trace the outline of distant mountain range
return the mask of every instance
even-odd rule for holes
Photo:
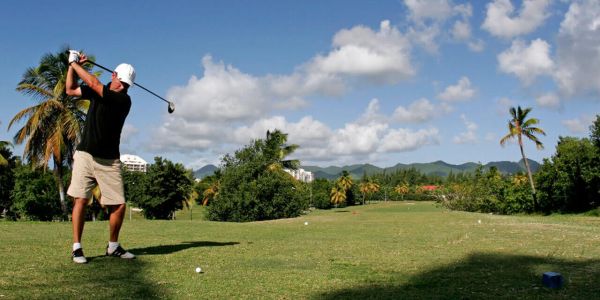
[[[404,170],[413,168],[422,173],[428,175],[435,175],[443,177],[447,176],[452,172],[453,174],[474,172],[479,164],[471,162],[458,165],[450,164],[440,160],[434,162],[428,163],[396,164],[394,167],[382,168],[369,164],[362,164],[346,166],[342,167],[332,166],[324,168],[316,166],[304,166],[303,168],[314,173],[316,178],[322,178],[333,179],[339,177],[339,174],[344,170],[348,171],[354,179],[362,177],[365,172],[369,175],[386,172],[387,173],[392,173],[400,170]],[[491,167],[496,167],[501,173],[510,174],[521,172],[527,172],[523,160],[516,162],[505,161],[491,162],[482,166],[486,171]],[[541,166],[536,161],[528,160],[533,173]]]
[[[456,174],[466,172],[474,172],[479,164],[471,162],[458,165],[449,164],[441,160],[429,163],[421,163],[403,164],[399,163],[392,167],[382,168],[369,164],[359,164],[340,167],[336,166],[323,167],[313,166],[302,166],[307,171],[313,172],[316,178],[335,179],[345,170],[349,172],[353,178],[361,178],[365,172],[369,175],[386,172],[387,173],[392,173],[399,170],[404,170],[413,168],[422,173],[428,175],[435,175],[444,177],[451,173]],[[520,172],[526,172],[525,166],[522,159],[518,162],[502,161],[488,163],[483,166],[486,171],[492,166],[497,168],[501,172],[507,174],[512,174]],[[194,176],[199,179],[213,174],[217,167],[213,165],[207,165],[202,168],[194,172]],[[536,172],[541,165],[533,160],[528,160],[533,173]]]

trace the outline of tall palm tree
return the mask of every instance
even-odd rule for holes
[[[500,140],[500,144],[504,146],[508,140],[511,140],[516,137],[519,145],[521,154],[527,170],[529,181],[531,186],[534,199],[534,205],[536,205],[535,196],[536,192],[529,163],[525,155],[523,147],[523,136],[524,136],[535,143],[538,149],[543,149],[543,145],[536,135],[537,134],[547,135],[541,128],[533,126],[539,124],[539,120],[535,118],[527,119],[529,113],[531,112],[532,108],[528,108],[522,109],[519,105],[517,108],[511,107],[509,111],[511,118],[508,122],[508,126],[509,132]]]
[[[273,132],[267,131],[265,142],[265,153],[268,163],[267,167],[272,170],[272,169],[283,168],[295,170],[299,168],[300,164],[300,160],[286,160],[285,158],[294,152],[300,146],[295,144],[288,145],[287,142],[288,134],[284,133],[277,129]]]
[[[66,77],[68,68],[67,57],[65,53],[66,48],[54,54],[50,53],[43,56],[38,66],[27,69],[16,89],[38,103],[17,113],[10,122],[8,128],[21,121],[25,121],[24,126],[19,129],[14,137],[14,143],[19,144],[25,143],[23,158],[29,161],[34,166],[48,168],[49,160],[53,161],[53,172],[57,181],[61,205],[64,213],[67,214],[64,185],[62,180],[65,166],[70,166],[75,148],[80,138],[84,123],[86,112],[89,106],[89,101],[67,96],[65,92]],[[91,65],[85,67],[90,70]]]
[[[333,204],[337,206],[339,204],[343,203],[346,199],[346,190],[342,187],[338,185],[335,185],[332,189],[330,193],[331,201]]]
[[[375,193],[379,191],[380,187],[380,185],[373,181],[369,179],[365,181],[363,181],[360,185],[359,189],[363,195],[363,206],[365,203],[365,199],[367,194]]]
[[[341,175],[338,179],[337,181],[340,187],[341,187],[346,191],[350,189],[353,185],[353,181],[348,171],[344,170]]]

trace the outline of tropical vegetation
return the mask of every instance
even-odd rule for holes
[[[68,213],[63,176],[71,164],[73,155],[81,134],[89,102],[85,100],[66,95],[65,91],[66,77],[68,69],[66,47],[55,53],[48,53],[41,58],[38,66],[28,68],[23,75],[16,89],[37,103],[20,111],[13,117],[8,126],[9,129],[18,123],[24,122],[23,126],[17,130],[13,140],[17,144],[25,144],[23,158],[33,166],[48,169],[48,165],[52,160],[52,169],[58,189],[62,211],[65,217]],[[84,67],[90,70],[91,64]]]
[[[285,159],[299,146],[287,144],[287,135],[279,130],[267,131],[266,139],[258,139],[233,154],[226,154],[222,160],[221,176],[218,180],[218,185],[211,185],[209,189],[204,190],[203,195],[210,204],[207,211],[209,220],[242,222],[294,217],[298,216],[308,208],[309,199],[304,187],[288,173],[284,169],[294,169],[299,163],[298,161]]]

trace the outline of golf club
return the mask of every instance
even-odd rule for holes
[[[168,113],[173,113],[174,111],[174,103],[169,101],[155,93],[135,82],[133,84],[141,88],[151,94],[164,101],[168,103]],[[114,71],[107,68],[93,61],[89,60],[87,62],[106,71],[111,73],[114,72]],[[67,51],[67,55],[71,52]]]

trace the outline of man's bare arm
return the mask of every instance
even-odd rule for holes
[[[70,96],[80,97],[82,96],[82,92],[75,77],[76,73],[74,72],[72,66],[71,68],[71,64],[68,68],[66,82],[66,94]]]
[[[98,79],[98,78],[91,74],[80,65],[87,61],[87,57],[82,54],[79,63],[75,62],[70,64],[68,72],[74,72],[93,90],[101,97],[103,97],[103,85]],[[76,81],[74,77],[67,75],[67,94],[71,95],[69,91],[73,92],[73,96],[81,96],[81,89],[77,85]],[[71,85],[69,85],[69,78],[75,82],[71,82]],[[71,88],[75,87],[75,89]],[[79,95],[76,94],[79,93]]]

